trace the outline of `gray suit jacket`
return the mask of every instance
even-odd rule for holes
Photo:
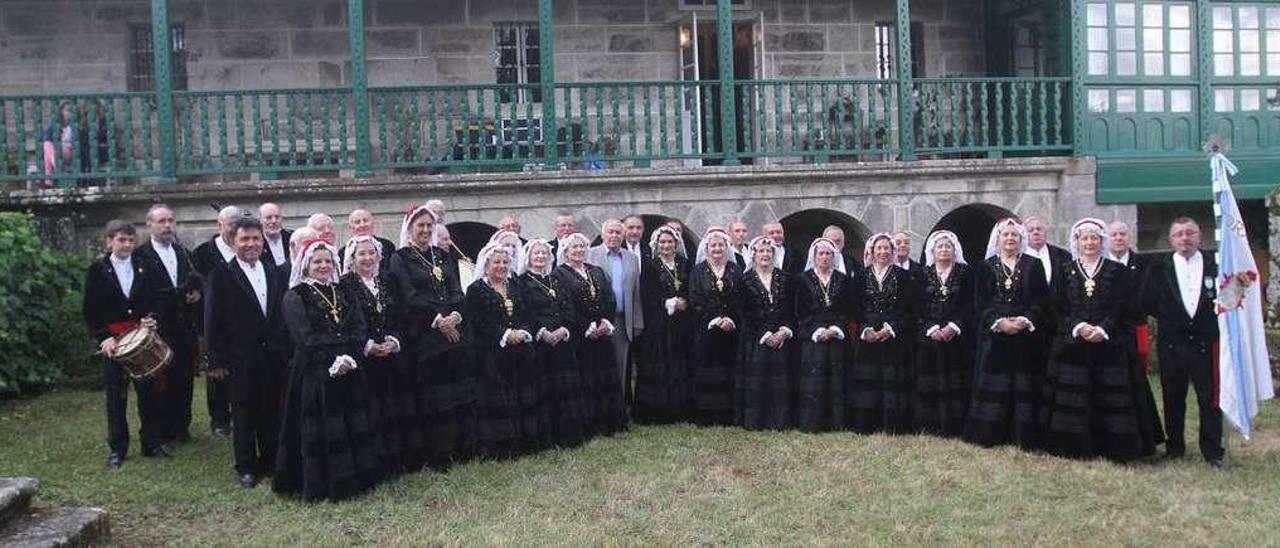
[[[624,247],[620,249],[623,254],[623,262],[624,276],[623,286],[626,297],[626,310],[619,311],[625,316],[628,340],[634,340],[639,335],[643,328],[643,322],[642,305],[640,300],[639,267],[639,260],[629,251]],[[607,248],[602,245],[589,248],[586,262],[599,267],[605,272],[606,276],[611,278],[612,274],[611,268],[606,256]]]

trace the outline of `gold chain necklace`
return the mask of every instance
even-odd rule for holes
[[[545,284],[539,279],[537,274],[530,272],[529,278],[542,287],[545,292],[552,298],[556,298],[556,292],[554,288],[547,284]]]
[[[658,262],[662,265],[664,270],[669,274],[672,280],[674,289],[678,292],[681,288],[682,285],[677,272],[675,269],[675,263],[670,267],[668,267],[665,261],[660,258]]]
[[[589,272],[585,268],[580,271],[578,269],[571,266],[572,271],[584,280],[588,288],[589,295],[593,300],[597,298],[597,289],[593,280]]]
[[[514,315],[514,304],[508,294],[508,286],[504,285],[500,291],[497,285],[490,285],[493,289],[502,299],[502,303],[508,318]]]
[[[1005,265],[1003,259],[997,257],[997,262],[1001,268],[1001,272],[1005,275],[1005,279],[1003,283],[1003,287],[1007,291],[1012,289],[1014,276],[1015,278],[1019,271],[1017,267],[1017,261],[1015,261],[1015,266],[1011,269]]]
[[[1086,269],[1082,260],[1076,259],[1076,268],[1085,279],[1083,285],[1086,297],[1092,297],[1097,286],[1095,278],[1100,271],[1102,266],[1102,259],[1098,260],[1093,269],[1093,273],[1089,274]]]
[[[444,282],[444,273],[442,267],[434,261],[434,251],[432,251],[432,259],[429,260],[416,245],[412,245],[411,248],[416,254],[424,266],[430,266],[431,268],[432,276],[439,282]]]
[[[727,265],[721,267],[720,274],[717,274],[714,266],[708,263],[707,266],[715,281],[716,292],[723,293],[724,287],[723,274]]]
[[[821,278],[815,270],[814,274],[819,286],[822,296],[824,307],[831,307],[830,290],[829,288],[832,275],[828,275],[828,280],[826,284],[823,283]]]
[[[332,297],[326,296],[319,288],[319,284],[308,284],[325,303],[329,309],[329,315],[335,325],[340,323],[340,309],[336,287],[330,286]]]

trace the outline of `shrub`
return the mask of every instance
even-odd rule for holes
[[[40,239],[33,216],[28,213],[1,212],[0,218],[0,284],[0,330],[0,397],[9,397],[49,387],[64,377],[62,359],[77,362],[90,359],[92,353],[81,355],[88,340],[78,309],[73,312],[68,308],[76,305],[88,262],[87,258],[60,254],[47,247]]]

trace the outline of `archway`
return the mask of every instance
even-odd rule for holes
[[[497,231],[497,227],[484,223],[472,221],[460,221],[446,224],[454,243],[467,257],[473,260],[482,248]]]
[[[964,250],[965,260],[972,265],[983,260],[991,230],[997,220],[1014,215],[1010,211],[1001,207],[983,203],[975,203],[959,207],[946,214],[934,226],[930,232],[945,229],[956,233]]]
[[[862,248],[866,240],[873,233],[864,223],[845,213],[839,211],[826,209],[809,209],[795,212],[781,219],[785,234],[785,245],[788,254],[793,253],[805,254],[812,241],[821,236],[825,228],[832,225],[842,228],[845,234],[845,245],[842,253],[847,258],[859,259],[862,255]]]

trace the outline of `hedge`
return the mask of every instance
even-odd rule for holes
[[[58,253],[41,242],[34,217],[30,213],[0,212],[0,312],[0,381],[0,398],[12,397],[48,388],[69,375],[80,375],[92,370],[94,348],[80,314],[81,291],[90,258]]]

